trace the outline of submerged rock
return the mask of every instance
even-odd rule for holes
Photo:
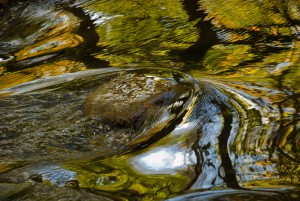
[[[175,102],[181,94],[182,95],[187,89],[187,87],[180,85],[176,85],[175,81],[163,79],[155,77],[148,77],[132,74],[128,74],[126,75],[115,78],[108,82],[103,84],[93,93],[86,99],[84,110],[85,114],[99,117],[104,122],[116,126],[138,130],[145,124],[145,121],[153,119],[158,116],[161,111],[162,107],[165,107]]]
[[[191,92],[190,86],[179,81],[170,74],[154,74],[146,72],[128,72],[124,71],[120,73],[103,75],[101,79],[96,75],[82,79],[73,79],[71,74],[62,81],[55,77],[51,79],[29,84],[19,88],[20,91],[24,90],[28,92],[14,96],[2,97],[0,101],[0,108],[4,117],[0,120],[0,144],[1,156],[11,159],[18,159],[22,160],[29,157],[35,160],[55,159],[79,157],[78,152],[87,158],[86,154],[93,153],[102,156],[117,153],[133,148],[136,143],[145,142],[162,130],[177,118]],[[41,85],[36,92],[30,87]]]

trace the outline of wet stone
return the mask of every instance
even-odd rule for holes
[[[84,115],[98,117],[103,123],[112,125],[113,127],[128,128],[133,130],[131,131],[137,131],[142,129],[148,121],[155,119],[160,113],[162,108],[172,105],[188,88],[185,86],[176,84],[175,80],[170,80],[149,76],[149,77],[136,74],[129,74],[117,77],[108,82],[103,84],[87,98],[84,107]]]

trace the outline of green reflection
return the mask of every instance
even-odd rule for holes
[[[228,28],[244,28],[252,26],[268,26],[276,24],[283,24],[287,22],[285,14],[286,8],[288,5],[296,11],[297,7],[295,5],[300,4],[293,1],[294,5],[285,2],[286,1],[274,0],[261,1],[251,0],[242,1],[234,0],[229,0],[225,1],[219,0],[215,1],[207,0],[200,0],[201,7],[207,10],[209,19],[212,19],[213,23],[218,26],[224,26]]]
[[[179,172],[175,174],[143,174],[138,171],[129,163],[130,159],[130,156],[123,156],[119,157],[114,157],[107,159],[90,162],[82,161],[63,166],[69,170],[76,172],[77,176],[76,178],[79,183],[79,187],[88,190],[96,190],[99,192],[114,193],[121,193],[130,196],[136,196],[142,198],[142,200],[155,200],[169,197],[184,190],[190,182],[191,178],[187,175]]]
[[[206,70],[213,73],[221,73],[219,72],[230,70],[235,67],[239,65],[243,62],[249,61],[255,58],[255,54],[251,53],[251,47],[248,45],[216,45],[206,52],[206,54],[203,60],[204,65]]]
[[[131,65],[141,63],[152,65],[156,62],[161,63],[169,62],[174,57],[169,53],[173,50],[178,50],[187,48],[198,39],[198,31],[194,24],[197,22],[188,22],[189,17],[183,9],[181,1],[176,0],[170,1],[99,1],[95,4],[89,7],[95,13],[99,12],[103,19],[98,25],[96,30],[100,37],[98,45],[106,48],[96,57],[99,58],[109,60],[113,66],[120,65]]]

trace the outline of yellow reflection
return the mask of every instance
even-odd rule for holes
[[[269,0],[265,1],[249,0],[242,1],[236,0],[229,0],[225,1],[221,0],[200,0],[200,7],[206,10],[208,14],[207,19],[212,19],[212,21],[215,25],[220,27],[224,26],[231,29],[240,28],[245,28],[253,26],[266,26],[276,24],[283,24],[287,22],[284,16],[284,8],[286,5],[285,1]],[[281,12],[277,12],[278,8],[278,7]]]
[[[42,65],[27,69],[13,73],[0,76],[0,90],[16,86],[17,85],[37,79],[49,76],[53,76],[60,75],[65,73],[77,71],[84,70],[87,68],[84,64],[73,61],[67,60],[61,60],[55,62]]]
[[[84,42],[83,41],[82,37],[77,35],[68,33],[65,33],[58,36],[44,40],[31,46],[29,46],[15,54],[16,58],[17,61],[45,54],[56,52],[63,49],[77,47],[80,43]]]

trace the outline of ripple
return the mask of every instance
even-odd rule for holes
[[[238,198],[257,199],[257,193],[249,190],[252,185],[259,187],[261,181],[272,187],[287,177],[283,174],[291,174],[281,170],[282,161],[292,161],[291,166],[297,165],[296,157],[287,149],[279,149],[280,141],[276,140],[277,120],[280,121],[281,110],[264,99],[250,95],[225,83],[198,78],[197,80],[188,75],[176,71],[159,69],[107,69],[85,71],[40,79],[1,91],[0,107],[3,112],[2,127],[3,137],[1,143],[2,156],[16,167],[15,163],[25,167],[15,170],[8,168],[9,172],[1,174],[1,182],[27,182],[32,179],[60,186],[70,185],[91,191],[111,195],[116,191],[124,197],[141,196],[146,199],[168,198],[188,190],[201,190],[213,188],[228,189],[242,189],[245,191],[224,191],[228,198]],[[285,180],[284,186],[293,186],[297,182],[295,175],[294,182]],[[206,199],[219,199],[220,195],[214,195],[211,191]],[[271,195],[261,192],[261,196],[271,199]],[[39,165],[44,161],[53,161],[44,165]],[[274,187],[280,190],[286,187]],[[27,164],[21,165],[24,160]],[[39,179],[34,179],[37,174]],[[158,190],[163,193],[158,195]]]
[[[186,201],[184,200],[192,201],[197,200],[218,201],[229,200],[233,201],[246,200],[255,200],[259,201],[266,200],[273,200],[280,201],[288,199],[292,199],[292,196],[289,195],[289,193],[271,192],[256,191],[238,190],[217,190],[213,191],[207,191],[196,193],[191,193],[186,195],[175,197],[177,198],[168,199],[168,201]]]

